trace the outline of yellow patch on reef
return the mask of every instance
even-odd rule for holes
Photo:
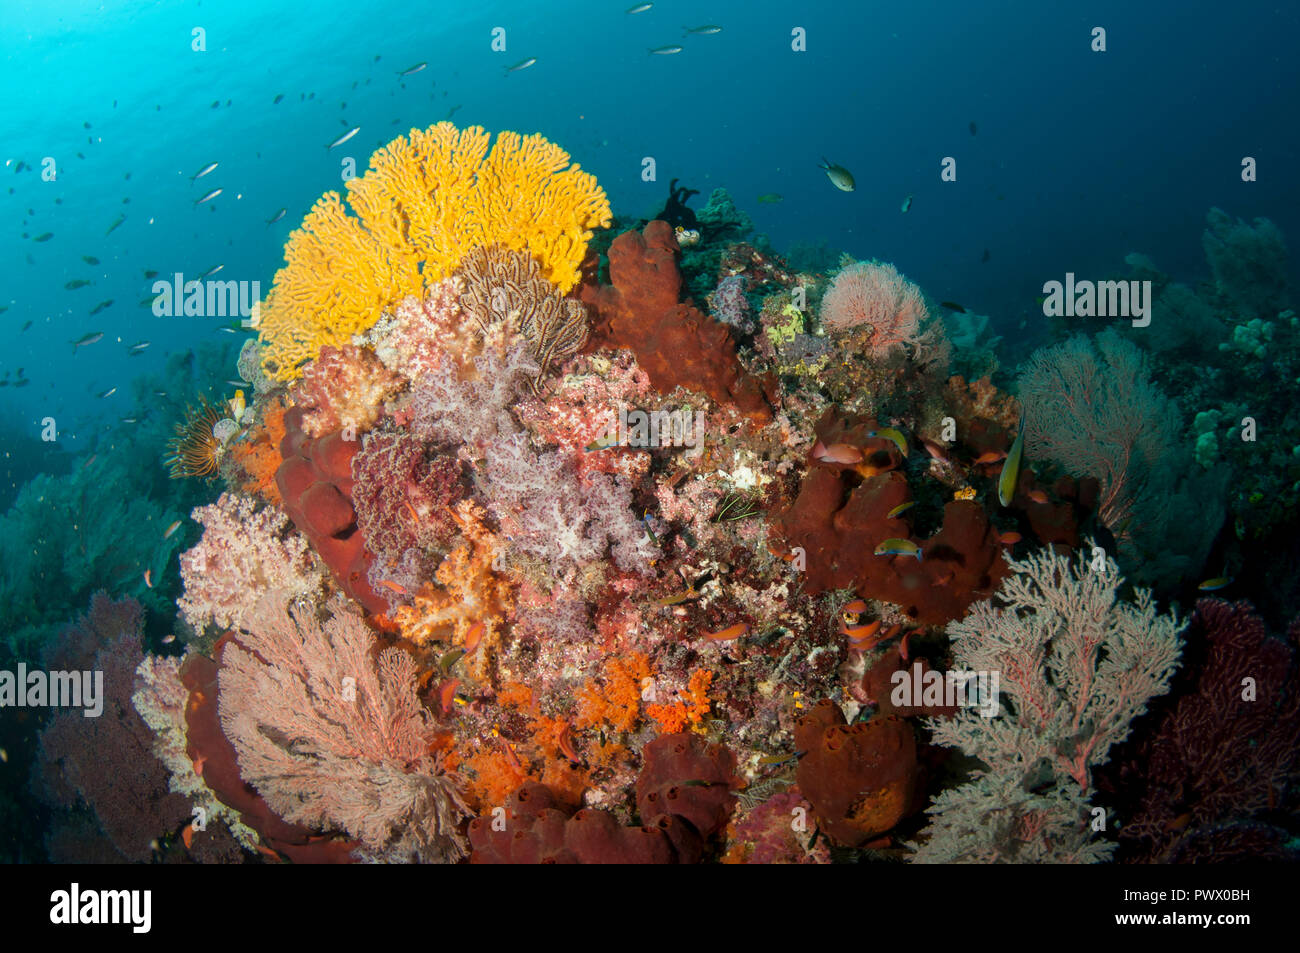
[[[373,154],[368,172],[347,182],[349,214],[337,192],[326,192],[286,242],[286,260],[260,310],[259,334],[264,344],[263,365],[270,378],[282,381],[296,379],[304,362],[314,359],[324,345],[340,346],[373,325],[385,310],[409,295],[420,295],[454,271],[473,248],[499,243],[513,250],[526,250],[539,263],[544,277],[566,294],[577,282],[592,228],[609,226],[612,213],[604,190],[563,149],[538,135],[501,132],[488,152],[490,135],[479,126],[461,130],[445,122],[394,140]]]

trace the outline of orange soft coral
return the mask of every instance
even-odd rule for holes
[[[284,417],[286,408],[282,400],[278,399],[266,405],[262,412],[262,421],[250,431],[244,440],[232,445],[229,453],[247,475],[242,487],[246,492],[256,494],[270,502],[279,505],[281,498],[274,476],[282,461],[279,446],[285,435]]]
[[[714,672],[698,668],[690,675],[687,688],[681,700],[670,704],[648,704],[645,711],[659,726],[660,734],[672,734],[690,729],[698,730],[711,709],[708,693],[714,676]]]
[[[436,571],[436,584],[426,584],[414,597],[414,605],[401,607],[392,614],[393,621],[401,628],[404,637],[417,644],[450,639],[454,645],[466,646],[466,661],[476,678],[483,678],[514,605],[514,596],[510,585],[493,571],[492,564],[498,549],[497,539],[483,523],[483,508],[467,499],[457,504],[451,512],[461,530],[461,538]]]
[[[624,658],[612,657],[606,659],[601,677],[590,681],[578,691],[577,728],[608,726],[617,731],[631,731],[639,721],[641,694],[647,679],[651,677],[647,655],[633,652]]]

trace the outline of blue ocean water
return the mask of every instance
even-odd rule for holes
[[[340,188],[345,155],[363,172],[369,152],[398,134],[442,120],[545,134],[597,176],[618,215],[647,216],[661,206],[671,177],[704,191],[725,186],[779,250],[802,241],[892,262],[935,297],[956,300],[1011,327],[1030,314],[1045,276],[1113,271],[1130,251],[1144,251],[1171,275],[1198,273],[1204,212],[1216,204],[1245,219],[1267,214],[1288,234],[1300,233],[1300,131],[1292,120],[1300,82],[1293,58],[1299,10],[1267,3],[1063,4],[689,2],[662,0],[640,15],[621,2],[457,3],[7,2],[0,45],[0,124],[4,129],[0,197],[4,209],[0,333],[6,371],[22,367],[31,385],[2,392],[7,432],[34,434],[47,415],[58,420],[59,448],[77,453],[93,445],[97,431],[131,412],[128,378],[220,333],[214,319],[158,318],[138,303],[152,293],[145,270],[195,277],[220,263],[224,277],[270,285],[287,236],[323,190]],[[859,187],[851,195],[833,189],[818,167],[822,155],[853,170]],[[1246,154],[1259,158],[1259,181],[1242,183],[1238,163]],[[74,353],[68,342],[102,329],[104,341]],[[684,37],[682,26],[723,25],[720,34]],[[939,180],[945,155],[958,161],[957,182]],[[1089,50],[1094,25],[1107,30],[1106,52]],[[324,146],[355,125],[362,131],[342,148]],[[681,43],[680,55],[648,55],[648,48]],[[806,30],[806,52],[790,49],[795,28]],[[656,180],[642,181],[643,158],[656,160]],[[41,180],[45,157],[55,160],[56,181]],[[206,52],[192,51],[194,29],[205,30]],[[153,346],[130,359],[126,347],[143,339]],[[219,169],[193,183],[189,177],[214,160]],[[492,50],[495,27],[505,29],[505,50]],[[513,74],[504,69],[530,56],[537,64]],[[223,194],[203,206],[193,201],[218,186]],[[421,62],[429,67],[404,79],[397,73]],[[783,196],[780,204],[756,204],[766,192]]]

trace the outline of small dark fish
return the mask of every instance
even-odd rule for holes
[[[284,98],[284,94],[277,94],[273,100],[273,105],[279,104]]]
[[[196,206],[203,204],[219,196],[223,191],[223,189],[219,187],[211,191],[202,197],[196,200],[193,204]]]
[[[520,71],[529,68],[537,62],[537,57],[531,57],[523,60],[516,64],[505,69],[505,73],[508,74]]]
[[[143,271],[143,275],[146,280],[155,278],[159,273],[154,270],[149,270],[147,269]]]
[[[140,307],[151,307],[163,295],[152,295],[141,299],[138,305]]]
[[[669,45],[648,50],[651,55],[673,55],[682,52],[684,48],[677,45]]]
[[[268,226],[277,222],[284,218],[287,211],[287,209],[282,207],[275,213],[273,217],[266,221],[266,225]]]
[[[108,299],[96,305],[89,313],[92,316],[99,313],[113,304],[113,299]]]
[[[449,120],[453,116],[455,112],[462,108],[462,104],[456,104],[449,109],[446,119]]]
[[[73,343],[74,349],[74,353],[78,348],[96,343],[103,338],[104,334],[101,330],[101,332],[92,332],[85,335]]]
[[[82,256],[83,261],[89,265],[96,266],[100,264],[100,260],[93,256]]]
[[[190,181],[194,181],[209,174],[217,168],[219,164],[217,161],[213,161],[205,166],[192,176]]]
[[[13,386],[16,388],[26,386],[30,384],[30,379],[25,378],[15,382]]]
[[[969,130],[971,135],[974,136],[977,134],[977,124],[972,120],[969,124]]]
[[[949,301],[941,301],[940,306],[958,313],[967,313],[967,309],[957,303]]]
[[[23,160],[19,160],[16,165],[15,170],[16,174],[22,171],[26,168],[28,168]]]
[[[396,74],[400,77],[405,77],[423,71],[427,66],[427,62],[422,62]]]
[[[10,381],[6,378],[7,379],[0,379],[0,387],[9,386]]]
[[[2,314],[6,311],[8,310],[8,306],[0,306],[0,314]]]
[[[40,243],[46,242],[54,237],[52,232],[48,232],[34,238],[33,241]]]
[[[64,287],[67,290],[75,290],[92,284],[89,280],[81,279],[76,279],[66,283]]]
[[[211,104],[210,109],[217,109],[220,105],[220,101],[216,100]]]
[[[982,255],[981,262],[986,264],[990,259],[990,254],[989,249],[985,248]]]
[[[20,333],[27,330],[31,327],[33,322],[30,320],[25,322],[20,331]]]
[[[126,219],[126,214],[121,214],[115,222],[109,227],[105,233],[106,236],[118,228]]]

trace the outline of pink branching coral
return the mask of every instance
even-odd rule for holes
[[[866,345],[874,357],[882,357],[894,346],[915,344],[921,336],[928,314],[920,289],[901,275],[893,265],[874,261],[853,263],[841,270],[832,283],[823,300],[820,313],[823,324],[832,331],[849,331],[865,329],[867,333]]]
[[[407,382],[401,375],[387,369],[372,351],[349,344],[339,348],[325,346],[317,359],[307,366],[293,392],[294,403],[305,408],[302,423],[302,430],[313,438],[342,429],[358,434],[372,427],[383,414],[385,402],[405,386]]]
[[[460,482],[462,465],[454,456],[437,453],[407,431],[383,431],[370,432],[352,462],[353,487],[352,500],[359,528],[375,558],[375,566],[383,569],[409,563],[411,567],[426,566],[426,579],[438,562],[432,554],[446,549],[458,529],[449,508],[465,495]]]
[[[474,346],[476,332],[472,322],[461,308],[460,299],[465,291],[463,279],[455,276],[443,280],[433,287],[425,298],[408,297],[370,329],[366,336],[378,357],[386,367],[414,382],[428,373],[440,373],[440,363],[444,355],[468,355]]]
[[[225,649],[218,694],[222,729],[235,746],[241,774],[284,819],[322,830],[341,829],[362,843],[361,853],[372,860],[452,862],[464,854],[464,840],[459,828],[466,809],[455,780],[428,751],[435,735],[433,722],[417,696],[415,663],[403,649],[389,648],[372,657],[376,640],[362,620],[336,603],[329,618],[321,624],[311,612],[288,611],[283,594],[275,594],[261,604],[253,630]]]
[[[323,577],[306,540],[293,529],[288,516],[275,506],[259,508],[254,498],[225,492],[216,503],[193,510],[192,517],[204,527],[203,536],[195,546],[180,556],[180,569],[185,591],[178,604],[181,613],[192,626],[200,629],[208,622],[225,627],[243,625],[261,597],[271,590],[284,590],[294,597],[309,595],[320,589]]]
[[[594,471],[619,474],[634,481],[649,470],[651,456],[642,450],[612,449],[588,453],[587,446],[618,426],[620,408],[634,409],[641,406],[652,389],[648,375],[639,367],[631,351],[621,350],[582,357],[575,360],[569,374],[549,387],[547,395],[522,401],[514,409],[517,417],[541,440],[556,447],[573,462],[580,477]]]
[[[746,279],[744,275],[730,275],[722,279],[709,297],[710,314],[716,321],[734,328],[743,333],[753,332],[755,324],[749,303],[745,295]]]
[[[444,357],[435,371],[422,377],[413,389],[403,415],[409,415],[411,432],[440,446],[461,445],[461,458],[480,461],[487,447],[502,438],[519,432],[520,428],[509,411],[537,372],[537,366],[528,354],[526,345],[518,342],[508,348],[491,343],[475,358],[473,376],[462,378],[457,365],[450,357]]]

